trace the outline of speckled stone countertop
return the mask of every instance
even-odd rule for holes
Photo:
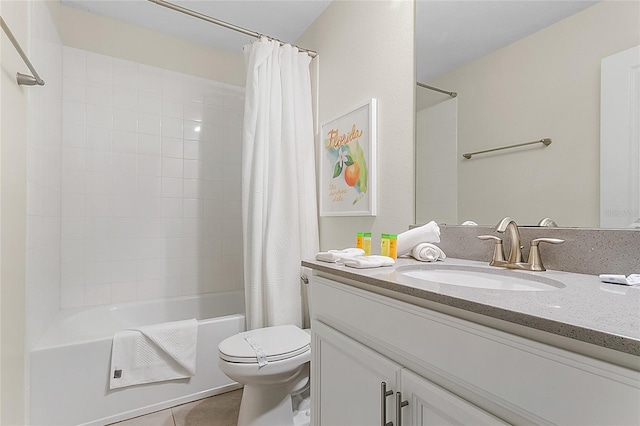
[[[303,261],[302,265],[318,271],[353,280],[386,290],[387,295],[397,293],[415,297],[538,330],[547,332],[637,356],[640,356],[640,287],[633,287],[602,283],[598,276],[549,270],[542,272],[517,271],[491,267],[485,262],[449,258],[435,263],[420,262],[407,258],[400,258],[394,267],[359,269],[318,261]],[[500,290],[466,287],[419,280],[404,275],[400,272],[410,266],[429,269],[483,270],[483,272],[525,278],[554,286],[565,287],[546,291],[526,291]]]

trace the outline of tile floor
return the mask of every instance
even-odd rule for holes
[[[239,409],[242,393],[242,389],[233,391],[167,409],[121,422],[113,424],[113,426],[236,426]]]

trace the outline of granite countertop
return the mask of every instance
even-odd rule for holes
[[[387,295],[396,293],[415,297],[538,330],[547,332],[637,356],[640,356],[640,287],[633,287],[602,283],[598,276],[549,270],[542,272],[517,271],[491,267],[485,262],[449,258],[435,263],[420,262],[409,258],[399,258],[395,266],[369,269],[358,269],[314,260],[301,262],[303,266],[339,277],[355,280],[387,291]],[[410,265],[428,268],[450,268],[470,270],[481,267],[485,272],[526,278],[553,285],[559,283],[565,287],[548,291],[523,291],[483,289],[443,284],[412,279],[398,272]]]

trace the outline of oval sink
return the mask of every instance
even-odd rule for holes
[[[400,267],[396,269],[400,276],[406,278],[399,281],[413,286],[423,284],[441,284],[484,289],[518,291],[543,291],[556,290],[566,287],[561,282],[540,276],[529,275],[507,270],[491,270],[484,268],[456,266],[435,266],[417,265]]]

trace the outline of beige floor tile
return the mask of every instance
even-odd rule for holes
[[[122,426],[175,426],[175,425],[171,409],[168,409],[138,417],[123,421],[123,422],[116,423],[113,425]]]
[[[234,391],[182,405],[172,408],[176,426],[236,426],[240,403],[242,395],[242,389]]]

